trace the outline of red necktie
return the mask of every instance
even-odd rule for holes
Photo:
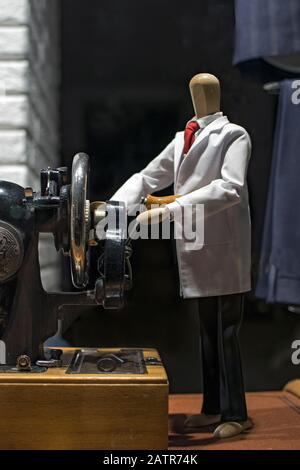
[[[184,145],[183,154],[187,154],[195,140],[195,135],[196,131],[200,128],[198,123],[196,122],[198,121],[190,121],[186,126],[184,133]]]

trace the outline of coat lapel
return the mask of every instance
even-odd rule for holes
[[[209,124],[199,133],[187,154],[183,159],[181,159],[184,143],[184,132],[178,132],[176,136],[175,145],[174,163],[175,165],[175,182],[179,174],[179,173],[186,164],[191,163],[191,159],[198,157],[200,157],[201,149],[201,144],[203,144],[208,136],[213,132],[217,131],[222,128],[229,122],[227,116],[223,116],[216,119]]]
[[[184,132],[182,131],[177,133],[175,137],[175,141],[174,160],[174,181],[176,181],[176,179],[177,173],[181,163],[181,159],[184,145]]]
[[[227,116],[223,116],[216,119],[206,126],[205,127],[199,134],[192,145],[187,155],[187,157],[190,153],[194,153],[194,151],[197,147],[210,133],[218,130],[222,128],[223,126],[229,122]]]

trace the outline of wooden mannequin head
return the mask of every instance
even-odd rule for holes
[[[200,118],[220,111],[220,84],[218,79],[213,75],[206,73],[202,73],[194,76],[191,80],[189,85],[193,104],[195,112],[195,114],[198,119]]]

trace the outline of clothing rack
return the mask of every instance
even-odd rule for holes
[[[273,94],[275,95],[279,94],[280,90],[280,82],[268,82],[263,85],[263,90],[269,93],[269,94]]]

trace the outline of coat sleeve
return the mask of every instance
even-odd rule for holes
[[[141,197],[154,192],[165,188],[174,182],[174,150],[175,140],[173,140],[165,149],[140,172],[133,175],[125,182],[113,196],[110,200],[122,201],[126,203],[129,209],[134,206],[140,203]]]
[[[249,159],[251,154],[251,143],[249,135],[244,129],[239,127],[238,130],[231,131],[221,170],[220,178],[214,180],[209,184],[179,198],[174,202],[167,205],[168,209],[175,214],[181,211],[182,207],[187,205],[204,204],[205,212],[205,218],[215,214],[240,202],[243,190],[246,184],[247,171]]]

